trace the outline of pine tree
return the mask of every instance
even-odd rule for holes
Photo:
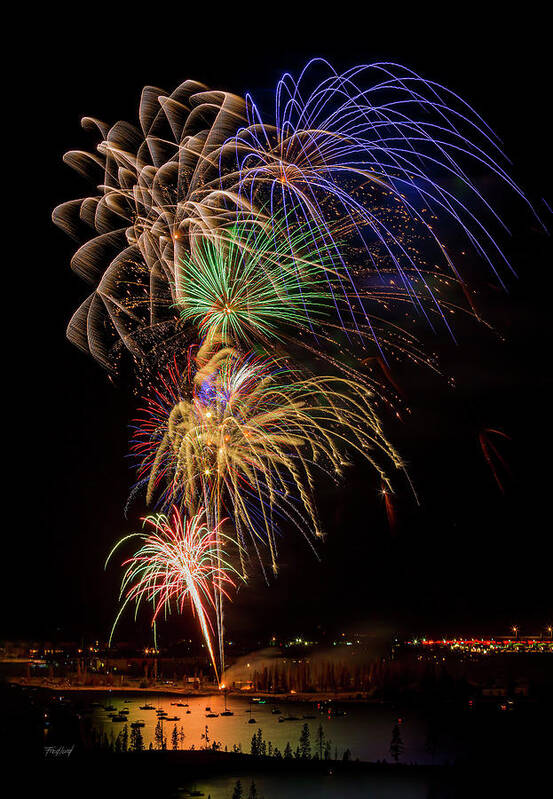
[[[239,781],[238,779],[233,790],[232,799],[242,799],[243,797],[243,790],[240,779]]]
[[[252,737],[251,742],[250,754],[253,756],[257,757],[259,753],[258,746],[258,741],[257,736],[255,733]]]
[[[317,731],[317,742],[319,753],[319,757],[322,761],[323,755],[325,744],[325,736],[324,731],[321,724],[320,724]]]
[[[130,736],[130,749],[133,751],[144,751],[144,743],[142,734],[139,728],[132,728]]]
[[[263,738],[262,734],[262,730],[258,727],[257,734],[257,752],[258,756],[266,756],[266,742]]]
[[[390,746],[390,754],[392,758],[396,763],[399,761],[400,757],[403,752],[404,748],[403,742],[401,736],[399,725],[396,723],[393,728],[392,732],[392,736]]]
[[[205,749],[208,749],[210,741],[208,729],[208,725],[206,725],[205,728],[205,732],[201,734],[201,739],[206,741],[205,742]]]
[[[309,726],[306,722],[303,726],[299,741],[300,757],[303,759],[311,759],[311,750],[310,733]]]
[[[161,720],[158,720],[155,727],[154,738],[156,749],[163,749],[164,738],[163,731],[163,724]]]
[[[291,759],[293,756],[292,749],[290,743],[288,741],[284,750],[284,758],[287,759]]]
[[[171,736],[172,746],[173,751],[178,749],[178,736],[177,727],[175,723]]]
[[[128,726],[129,725],[125,724],[121,737],[121,751],[126,752],[128,751],[128,741],[129,737],[128,730]]]

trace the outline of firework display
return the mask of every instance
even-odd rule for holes
[[[331,283],[335,276],[334,270],[329,268],[331,260],[322,242],[317,240],[309,227],[291,232],[287,218],[277,226],[275,220],[249,214],[235,224],[203,238],[196,246],[193,254],[184,257],[177,275],[176,303],[183,321],[190,321],[197,326],[199,335],[210,341],[247,343],[258,340],[265,341],[283,337],[285,328],[312,329],[315,320],[330,316],[330,293],[325,290],[325,283]]]
[[[356,67],[339,74],[324,59],[314,59],[296,79],[287,73],[277,85],[272,113],[247,94],[242,98],[187,80],[170,94],[149,86],[142,91],[138,127],[122,121],[110,126],[87,117],[82,122],[101,136],[95,152],[67,152],[64,161],[100,186],[94,195],[62,204],[54,210],[53,221],[79,242],[71,267],[95,289],[70,320],[67,336],[115,376],[128,376],[135,391],[144,397],[130,448],[138,471],[133,497],[141,496],[160,515],[148,517],[141,547],[125,565],[120,614],[129,603],[151,603],[153,620],[174,605],[181,613],[188,599],[203,635],[218,680],[224,668],[223,603],[234,574],[246,581],[252,561],[278,572],[278,537],[288,528],[297,528],[314,547],[324,532],[315,507],[318,479],[339,481],[353,457],[370,462],[393,525],[393,475],[406,472],[401,458],[384,433],[379,411],[401,402],[391,362],[403,358],[438,369],[434,358],[419,344],[415,327],[422,324],[451,336],[456,312],[478,316],[463,270],[464,259],[470,251],[502,282],[502,271],[511,269],[497,235],[505,226],[482,189],[484,175],[526,200],[507,172],[497,138],[482,118],[456,94],[402,66],[385,63]],[[379,366],[381,381],[369,369]]]
[[[228,348],[217,350],[196,372],[191,385],[174,370],[165,384],[165,394],[158,393],[149,402],[145,416],[138,424],[133,449],[140,459],[139,474],[147,483],[147,500],[152,501],[159,492],[161,505],[174,504],[193,509],[198,502],[216,510],[215,521],[219,518],[221,508],[224,515],[232,518],[243,553],[247,548],[245,535],[249,535],[258,553],[257,541],[268,544],[272,569],[277,571],[275,528],[275,515],[283,517],[307,535],[323,536],[313,502],[315,466],[339,478],[347,464],[344,448],[357,451],[373,464],[387,485],[391,483],[380,461],[380,455],[395,468],[402,468],[401,460],[385,437],[372,405],[373,393],[361,383],[327,376],[305,377],[272,360]]]
[[[170,613],[173,605],[181,614],[188,599],[198,620],[216,675],[218,670],[210,633],[214,630],[209,617],[209,606],[216,607],[218,596],[227,594],[227,589],[235,586],[230,575],[234,570],[224,557],[224,545],[228,540],[218,528],[211,528],[206,524],[204,508],[188,519],[184,520],[177,508],[173,508],[168,516],[160,514],[148,517],[144,521],[147,531],[129,536],[120,541],[108,557],[108,561],[115,550],[125,541],[133,537],[140,538],[142,545],[133,556],[122,564],[126,569],[122,579],[121,596],[124,600],[121,609],[112,629],[112,633],[122,612],[128,603],[135,603],[137,612],[141,602],[152,603],[152,625],[161,612]]]

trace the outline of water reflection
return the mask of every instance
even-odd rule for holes
[[[330,776],[308,775],[260,775],[256,774],[253,778],[258,797],[265,799],[328,799],[366,799],[371,796],[380,799],[427,799],[430,787],[428,780],[424,778],[359,774],[354,776],[342,775]],[[204,796],[213,799],[231,799],[238,776],[211,779],[192,784],[186,789],[175,794],[181,799],[190,797],[190,791],[196,791]],[[252,778],[241,776],[240,780],[245,798],[249,794]],[[441,793],[433,791],[431,796],[439,797]]]
[[[227,707],[223,696],[191,697],[142,693],[138,696],[113,692],[101,699],[101,706],[95,706],[92,715],[93,725],[107,734],[108,739],[115,738],[125,723],[138,725],[146,748],[155,743],[156,723],[161,719],[168,748],[172,747],[172,734],[176,725],[179,748],[203,748],[206,744],[206,733],[209,745],[220,742],[222,750],[237,747],[249,754],[252,735],[261,727],[264,739],[283,752],[288,742],[295,749],[304,723],[309,725],[312,746],[315,747],[319,725],[323,728],[325,739],[331,742],[330,754],[332,758],[341,758],[348,748],[353,758],[369,761],[389,759],[389,747],[392,729],[398,718],[398,711],[388,706],[334,704],[317,707],[317,703],[287,702],[279,706],[270,703],[256,704],[241,696],[229,696]],[[401,716],[401,733],[404,745],[403,762],[429,763],[430,759],[425,747],[427,724],[413,713]]]

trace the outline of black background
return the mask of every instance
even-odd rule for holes
[[[79,125],[82,116],[135,121],[141,87],[149,83],[169,90],[188,77],[237,93],[270,91],[284,71],[296,72],[310,56],[323,55],[340,68],[377,60],[397,61],[454,89],[469,101],[502,137],[515,175],[551,228],[542,197],[551,202],[551,167],[548,96],[551,79],[544,20],[529,17],[504,24],[468,13],[454,20],[430,13],[405,15],[399,6],[386,17],[350,11],[343,3],[300,19],[293,8],[208,7],[191,12],[183,5],[123,12],[92,6],[81,14],[34,16],[14,28],[18,54],[8,72],[3,104],[6,110],[4,252],[6,331],[4,342],[4,515],[4,636],[73,639],[82,635],[106,636],[116,609],[118,569],[103,570],[104,557],[116,539],[134,529],[141,509],[135,505],[127,521],[122,513],[133,478],[125,458],[135,399],[124,388],[112,385],[100,367],[65,341],[65,323],[88,289],[68,268],[73,244],[49,221],[52,208],[62,201],[85,194],[88,186],[61,163],[63,152],[92,144]],[[329,534],[318,563],[303,541],[291,535],[282,543],[282,574],[268,587],[258,580],[241,592],[228,614],[228,633],[265,641],[272,632],[309,632],[318,625],[331,630],[375,629],[403,633],[507,632],[511,623],[533,633],[553,620],[551,592],[550,455],[551,244],[520,205],[498,199],[515,235],[505,246],[519,274],[505,294],[490,285],[482,268],[480,307],[506,338],[506,343],[471,322],[459,326],[459,342],[427,340],[429,348],[439,348],[445,373],[456,377],[457,390],[423,372],[398,375],[413,411],[407,424],[389,424],[388,434],[407,459],[422,503],[418,508],[405,485],[397,499],[397,526],[390,532],[376,481],[361,469],[350,471],[344,491],[321,496],[322,517]],[[512,438],[499,444],[513,474],[506,476],[505,496],[498,490],[480,449],[477,433],[488,426],[504,430]],[[145,634],[145,626],[126,624],[124,635]],[[181,633],[173,623],[167,638]]]

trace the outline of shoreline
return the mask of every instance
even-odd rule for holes
[[[20,677],[7,677],[6,682],[25,688],[37,688],[62,693],[92,692],[103,693],[152,693],[165,694],[186,697],[214,697],[218,696],[239,697],[246,699],[262,699],[275,704],[289,702],[306,702],[310,703],[325,702],[342,702],[366,704],[387,704],[384,700],[374,699],[364,695],[348,693],[340,694],[327,692],[309,693],[295,693],[277,694],[251,690],[245,691],[227,689],[223,690],[218,689],[214,686],[210,688],[194,690],[172,686],[162,686],[156,685],[145,687],[126,685],[98,685],[46,684],[39,679]]]

